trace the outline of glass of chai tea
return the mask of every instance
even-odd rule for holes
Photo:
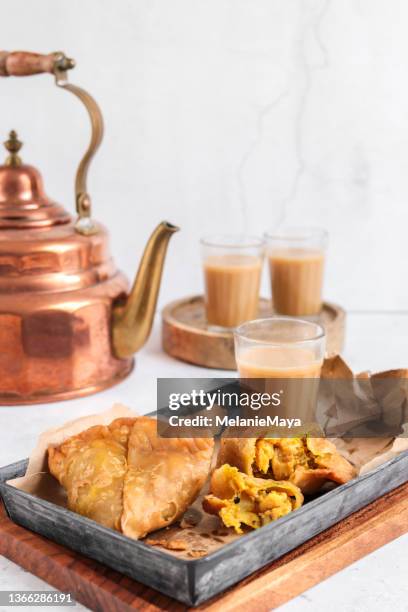
[[[321,368],[325,353],[325,331],[319,324],[295,318],[277,316],[248,322],[236,328],[234,335],[236,361],[241,383],[253,392],[273,394],[278,393],[281,398],[281,404],[277,411],[282,418],[299,418],[304,425],[314,423]]]
[[[201,242],[205,283],[205,301],[207,321],[209,326],[223,329],[231,329],[244,322],[258,317],[260,283],[264,252],[264,242],[262,238],[243,235],[221,235],[202,238]]]
[[[314,316],[320,313],[322,305],[322,290],[325,255],[328,239],[328,235],[325,230],[317,228],[290,228],[279,232],[266,234],[267,250],[271,278],[272,298],[274,311],[279,314],[294,316]]]

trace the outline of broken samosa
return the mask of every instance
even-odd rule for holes
[[[233,527],[238,534],[244,533],[242,527],[245,526],[256,529],[284,516],[302,505],[303,501],[303,495],[297,486],[288,481],[280,482],[269,479],[258,478],[242,473],[235,467],[225,464],[213,471],[210,487],[210,494],[205,497],[203,503],[203,508],[208,513],[218,515],[226,527]]]
[[[229,463],[248,475],[279,480],[289,480],[300,488],[305,495],[315,494],[326,482],[344,483],[352,479],[355,475],[355,469],[337,450],[333,443],[324,438],[304,436],[300,438],[225,438],[221,441],[220,452],[218,458],[218,465]]]

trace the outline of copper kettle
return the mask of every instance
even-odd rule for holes
[[[150,334],[169,237],[179,228],[164,221],[154,231],[145,249],[135,281],[129,295],[127,280],[114,264],[109,252],[107,230],[93,219],[91,213],[91,200],[86,187],[86,178],[90,162],[102,139],[103,119],[95,100],[84,90],[67,82],[67,71],[76,64],[62,53],[43,55],[24,52],[0,52],[0,76],[25,76],[42,73],[54,74],[57,86],[74,93],[85,105],[91,118],[92,134],[90,145],[78,168],[75,185],[77,219],[73,219],[61,206],[48,198],[44,191],[41,176],[36,169],[22,162],[19,152],[22,145],[15,132],[11,132],[5,144],[9,154],[4,165],[0,166],[0,404],[17,404],[55,401],[92,393],[117,383],[131,372],[133,362],[132,355],[144,344]]]

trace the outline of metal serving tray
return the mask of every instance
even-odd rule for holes
[[[33,531],[96,560],[126,575],[186,604],[195,606],[213,597],[252,573],[308,540],[384,494],[399,486],[408,480],[408,451],[370,472],[314,499],[292,513],[260,529],[247,534],[206,557],[189,560],[180,559],[146,544],[131,539],[82,516],[5,484],[7,480],[25,475],[27,459],[0,469],[0,492],[8,514],[13,521]]]

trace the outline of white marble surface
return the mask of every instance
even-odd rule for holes
[[[156,378],[162,376],[207,376],[208,370],[177,362],[162,353],[160,345],[160,325],[157,319],[152,337],[139,355],[135,371],[126,381],[114,388],[101,394],[78,400],[49,405],[26,407],[0,407],[0,430],[1,434],[0,457],[0,466],[25,457],[33,447],[37,437],[44,429],[61,424],[75,417],[106,409],[115,401],[123,402],[141,413],[153,410],[155,406]],[[300,610],[324,611],[329,607],[334,612],[381,612],[392,609],[398,612],[406,610],[407,590],[406,574],[408,567],[408,536],[405,536],[366,557],[281,608],[289,612]],[[347,342],[344,356],[355,371],[370,369],[374,371],[407,365],[406,344],[408,336],[408,314],[391,315],[387,314],[350,314],[348,315]],[[44,583],[0,556],[0,590],[50,588]],[[216,375],[217,371],[210,371]]]

